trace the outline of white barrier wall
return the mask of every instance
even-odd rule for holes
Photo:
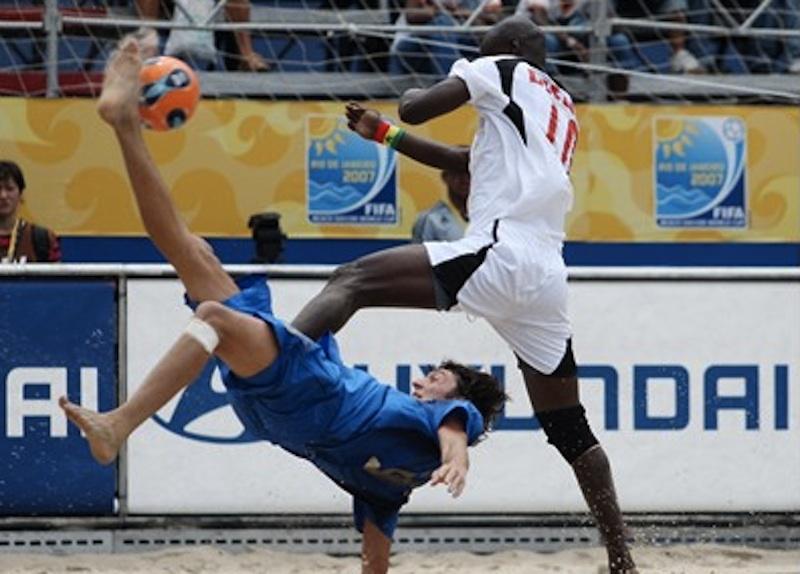
[[[611,457],[621,502],[626,511],[773,511],[800,509],[800,308],[798,282],[696,281],[578,281],[571,284],[575,352],[582,371],[582,396],[595,431]],[[344,357],[349,363],[364,364],[383,381],[401,386],[422,373],[421,367],[448,358],[485,366],[504,376],[513,401],[507,406],[505,419],[487,441],[472,450],[472,465],[466,493],[457,501],[449,500],[442,489],[418,488],[406,510],[425,512],[536,512],[585,510],[570,470],[539,430],[529,430],[531,410],[511,353],[486,324],[457,313],[399,310],[361,311],[338,336]],[[217,513],[350,512],[350,499],[309,464],[263,442],[220,442],[237,437],[242,429],[224,399],[220,378],[214,372],[159,412],[160,423],[150,419],[128,444],[128,509],[134,513]],[[178,281],[163,279],[131,279],[128,284],[128,392],[135,390],[142,378],[177,337],[189,317]],[[277,315],[290,319],[322,285],[322,280],[271,280]]]

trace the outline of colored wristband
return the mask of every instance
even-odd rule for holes
[[[385,143],[385,138],[388,131],[393,127],[391,123],[381,120],[373,136],[374,141],[383,144]]]
[[[406,132],[405,130],[396,126],[392,125],[387,132],[384,139],[384,143],[392,148],[396,149],[399,144],[405,136]]]

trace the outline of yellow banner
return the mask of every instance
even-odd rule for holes
[[[576,193],[575,206],[567,221],[568,239],[579,241],[753,241],[800,242],[800,110],[785,107],[705,106],[585,105],[578,108],[581,131],[572,173]],[[147,143],[181,213],[194,231],[207,236],[248,236],[247,221],[252,213],[276,211],[282,214],[282,225],[290,237],[408,238],[415,215],[445,195],[438,172],[398,156],[395,194],[392,179],[386,173],[385,197],[394,197],[395,205],[361,206],[360,216],[318,216],[336,211],[314,206],[308,191],[320,172],[314,167],[334,167],[357,184],[373,180],[372,166],[392,166],[391,159],[346,159],[342,149],[349,141],[337,122],[344,108],[340,102],[203,101],[193,119],[177,132],[146,134]],[[34,100],[8,98],[0,99],[0,143],[3,157],[19,162],[28,180],[23,215],[67,235],[139,235],[144,233],[127,182],[121,156],[110,129],[97,118],[92,100]],[[468,144],[476,127],[475,113],[465,108],[412,130],[417,134],[455,144]],[[390,117],[397,113],[394,102],[369,104]]]

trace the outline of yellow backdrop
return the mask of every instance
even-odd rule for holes
[[[783,107],[741,107],[613,105],[579,106],[580,137],[572,171],[577,200],[567,222],[568,239],[582,241],[759,241],[800,242],[800,110]],[[184,129],[169,133],[148,133],[146,139],[178,206],[194,231],[209,236],[248,236],[246,224],[249,214],[268,210],[281,212],[283,229],[292,237],[407,238],[416,214],[444,194],[438,173],[402,157],[399,163],[399,224],[388,226],[319,226],[308,223],[306,204],[306,115],[342,113],[342,104],[323,102],[263,102],[227,100],[202,102],[195,116]],[[35,100],[0,98],[0,156],[19,162],[28,181],[23,214],[65,235],[139,235],[143,232],[110,129],[97,118],[92,100]],[[738,116],[747,127],[747,199],[749,227],[736,230],[658,228],[654,215],[653,164],[653,118],[667,116]],[[477,122],[471,109],[462,109],[427,125],[411,128],[417,133],[451,143],[469,143]],[[391,117],[396,111],[394,103],[378,101],[372,105]]]

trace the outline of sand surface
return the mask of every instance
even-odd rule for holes
[[[194,548],[135,554],[74,555],[64,556],[17,554],[0,554],[0,572],[7,574],[95,573],[156,574],[240,574],[248,573],[271,574],[304,574],[319,573],[356,574],[360,572],[358,560],[352,557],[339,558],[316,554],[295,554],[257,550],[232,553],[212,548]],[[510,551],[481,556],[461,552],[428,554],[404,553],[394,555],[390,572],[394,574],[529,574],[549,573],[570,574],[596,574],[604,571],[602,549],[586,549],[544,554],[522,551]],[[781,551],[725,546],[697,545],[698,546],[646,547],[635,548],[635,554],[641,574],[800,574],[800,550]]]

